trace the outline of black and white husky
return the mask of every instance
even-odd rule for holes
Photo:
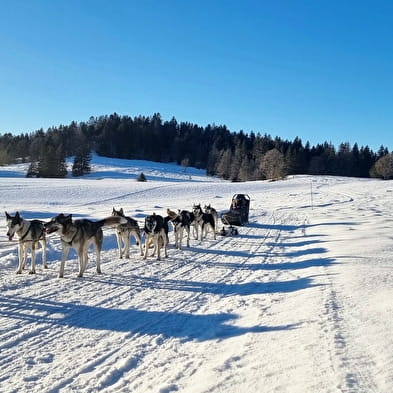
[[[203,211],[200,204],[196,205],[194,204],[193,208],[193,212],[195,219],[194,218],[194,223],[196,230],[196,237],[198,240],[199,234],[199,229],[201,234],[200,240],[202,240],[207,236],[207,232],[209,228],[210,228],[213,233],[214,239],[216,239],[215,225],[215,221],[213,216],[212,214],[203,212]]]
[[[164,250],[165,257],[168,257],[167,253],[168,235],[168,224],[161,215],[153,214],[145,217],[144,231],[145,237],[145,248],[144,255],[143,259],[146,259],[151,243],[154,247],[153,256],[157,251],[157,260],[161,260],[160,250],[163,246]]]
[[[182,243],[184,235],[185,230],[187,237],[187,247],[190,247],[190,229],[191,223],[194,219],[194,214],[185,210],[182,210],[177,213],[167,208],[167,212],[169,219],[172,223],[174,229],[175,239],[175,248],[182,249]]]
[[[118,247],[119,254],[119,258],[123,258],[124,255],[126,258],[130,258],[130,239],[131,235],[134,236],[137,245],[139,246],[141,255],[143,255],[143,249],[141,240],[140,229],[136,220],[130,217],[124,215],[123,209],[117,210],[114,207],[112,211],[112,216],[116,216],[123,217],[127,220],[127,224],[119,224],[116,228],[116,235]]]
[[[204,212],[210,214],[212,214],[215,222],[215,228],[218,228],[218,214],[215,208],[212,207],[211,204],[204,206]]]
[[[94,246],[96,253],[96,267],[97,273],[101,273],[100,260],[100,253],[102,248],[103,236],[102,226],[109,226],[114,227],[120,224],[126,224],[127,220],[122,217],[117,217],[111,216],[99,221],[93,221],[86,219],[73,220],[71,215],[65,215],[61,213],[53,218],[48,222],[44,224],[46,230],[48,234],[57,233],[60,237],[62,245],[62,257],[59,274],[59,277],[62,278],[64,274],[64,270],[65,262],[71,247],[75,249],[78,255],[79,265],[79,270],[78,277],[82,277],[88,263],[88,249],[90,245]]]
[[[11,241],[16,233],[18,240],[18,268],[16,272],[17,274],[21,274],[24,268],[26,263],[28,250],[31,250],[31,270],[29,271],[30,275],[35,273],[36,260],[35,251],[39,243],[42,248],[42,261],[44,268],[47,268],[46,259],[46,243],[44,223],[38,220],[24,220],[17,211],[13,217],[6,212],[5,213],[7,224],[7,237]]]

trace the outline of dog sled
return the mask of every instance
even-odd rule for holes
[[[250,201],[250,197],[246,194],[235,194],[232,198],[231,206],[229,211],[222,213],[221,218],[222,223],[229,226],[228,230],[230,234],[234,235],[238,234],[237,229],[233,226],[242,226],[248,223],[249,211]],[[221,235],[226,235],[227,231],[224,226],[221,231]]]

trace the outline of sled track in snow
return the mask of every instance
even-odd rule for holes
[[[157,186],[142,190],[119,195],[115,197],[108,198],[103,200],[101,199],[97,199],[93,201],[89,202],[86,202],[82,204],[77,204],[73,206],[77,207],[96,205],[98,203],[112,202],[124,199],[133,196],[146,194],[152,191],[154,191],[162,189],[166,189],[172,187],[173,187],[177,184],[167,184],[165,185]]]

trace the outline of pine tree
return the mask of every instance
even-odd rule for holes
[[[54,142],[49,137],[45,144],[42,148],[37,168],[38,168],[38,177],[57,178],[62,178],[66,177],[67,173],[65,159],[61,145],[57,146],[51,143]]]
[[[90,164],[91,160],[91,153],[89,149],[85,146],[82,146],[78,151],[74,158],[72,169],[72,176],[76,177],[78,176],[82,176],[91,172],[91,168]]]
[[[230,149],[226,149],[221,155],[217,163],[217,169],[216,171],[217,175],[225,179],[229,179],[230,175],[231,164],[232,154]]]
[[[137,179],[138,182],[146,182],[147,180],[143,172],[141,172]]]
[[[37,162],[33,162],[31,163],[30,163],[26,176],[27,177],[32,177],[34,178],[39,177],[38,163]]]

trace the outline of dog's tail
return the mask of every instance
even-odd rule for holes
[[[176,212],[172,211],[168,208],[167,210],[167,214],[170,220],[173,220],[177,218],[178,214]]]
[[[127,224],[127,222],[128,222],[126,218],[121,216],[110,216],[108,217],[103,219],[97,222],[99,225],[100,226],[104,226],[115,227],[121,224]]]

